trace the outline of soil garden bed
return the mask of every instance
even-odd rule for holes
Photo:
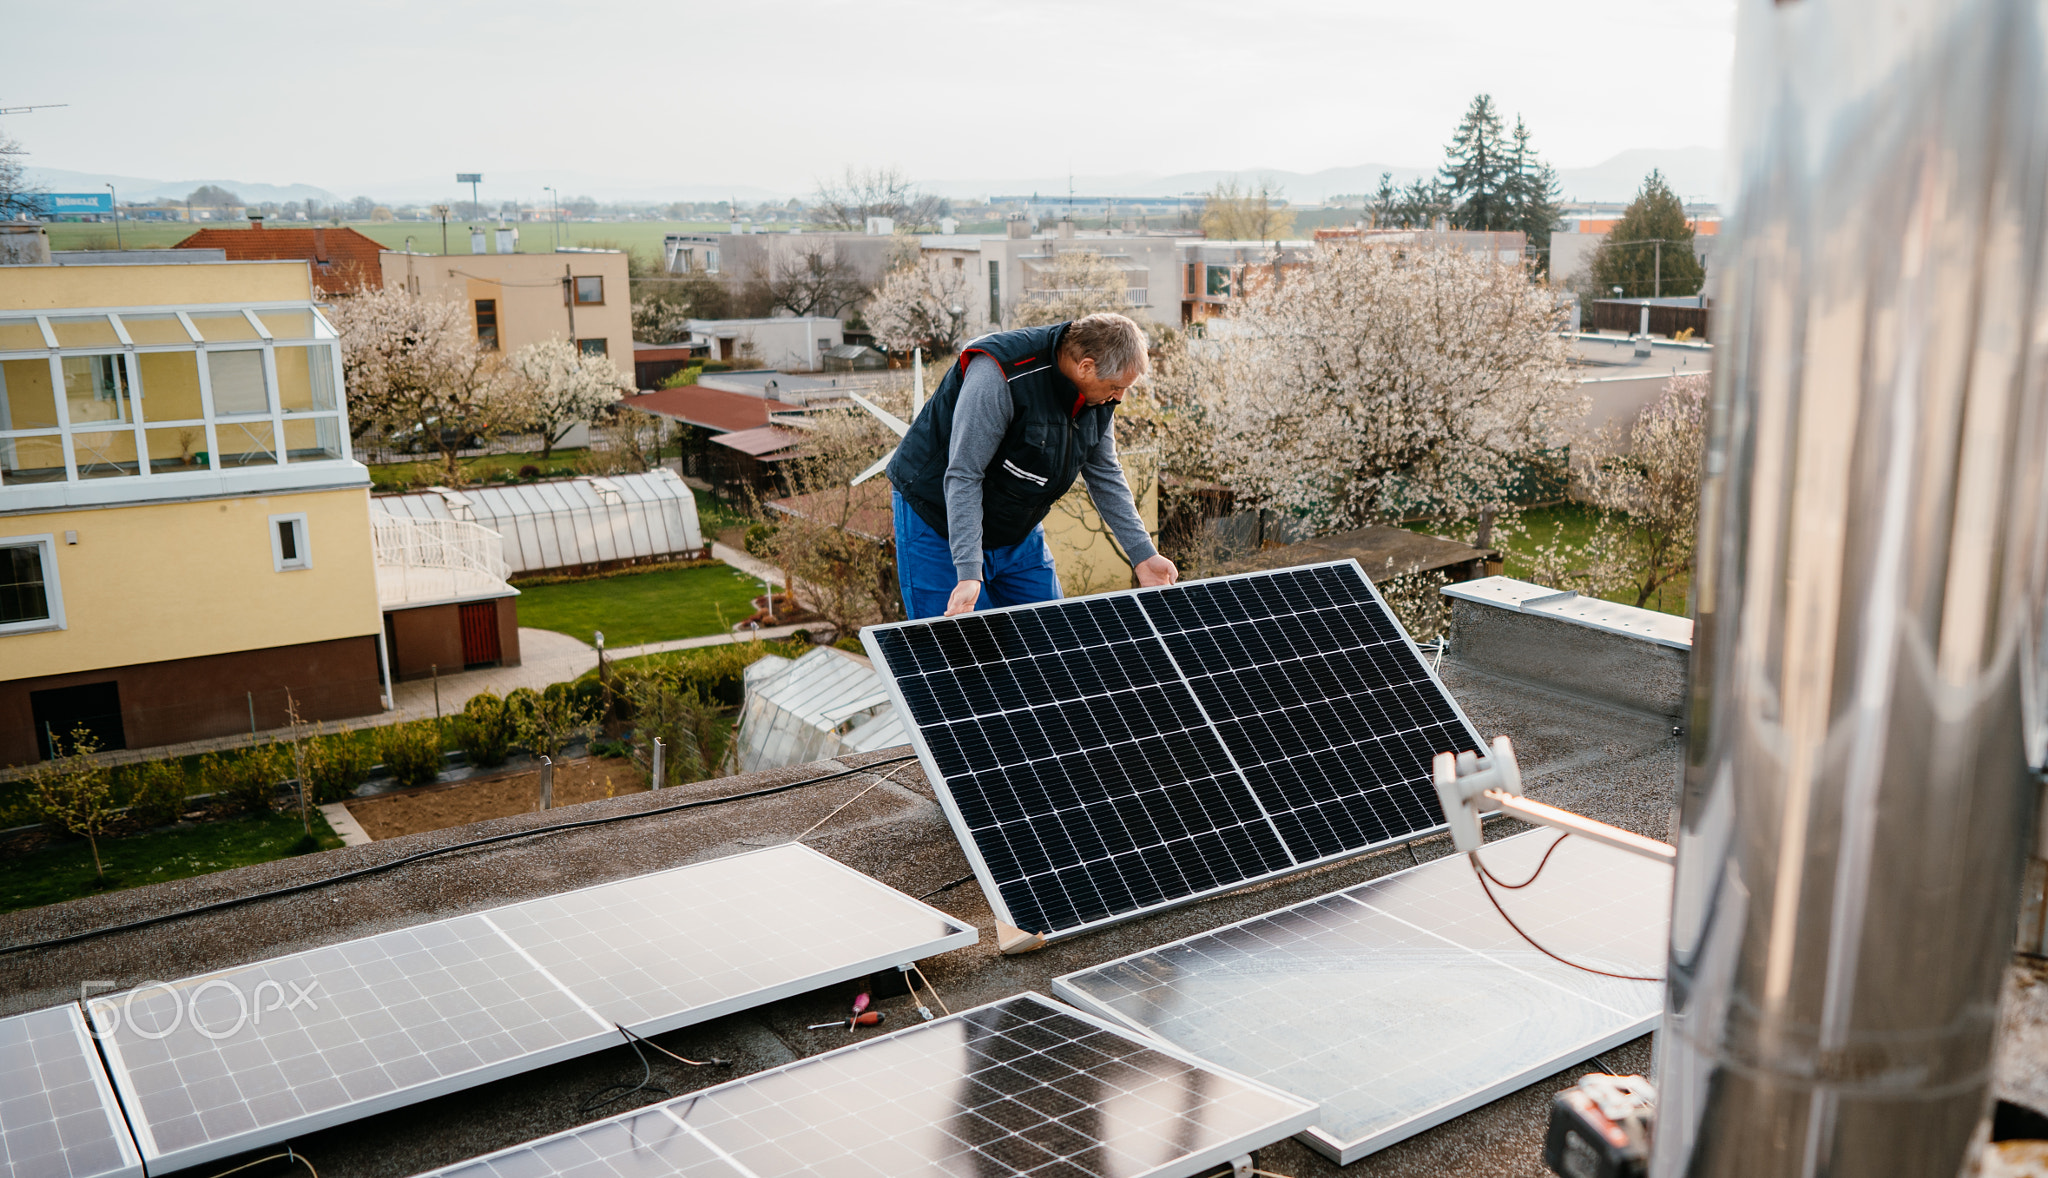
[[[507,774],[347,799],[346,808],[372,839],[383,839],[535,811],[539,802],[539,771],[532,769]],[[588,757],[556,763],[553,778],[553,803],[557,807],[647,790],[640,771],[628,759]]]

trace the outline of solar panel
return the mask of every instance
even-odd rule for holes
[[[975,929],[803,845],[790,844],[524,903],[489,913],[490,918],[522,951],[606,1020],[652,1035],[977,942]],[[686,872],[693,892],[720,897],[720,904],[677,903],[675,881]]]
[[[195,1164],[617,1044],[616,1022],[650,1035],[975,942],[974,929],[805,847],[784,845],[361,939],[91,1001],[113,1078],[131,1115],[142,1154],[154,1170]]]
[[[616,1178],[677,1174],[695,1178],[781,1178],[792,1175],[873,1178],[955,1175],[1050,1178],[1186,1178],[1298,1131],[1313,1118],[1314,1105],[1237,1076],[1034,994],[1024,994],[685,1096],[678,1099],[436,1171],[436,1178]]]
[[[0,1174],[12,1178],[142,1178],[141,1161],[77,1005],[64,1005],[0,1019]]]
[[[913,743],[1000,921],[1014,929],[1051,939],[1418,836],[1443,825],[1431,780],[1431,760],[1439,752],[1483,748],[1478,736],[1354,561],[1347,561],[867,628],[862,638],[912,727]],[[1011,934],[1004,948],[1040,943]]]
[[[1438,860],[1297,905],[1061,977],[1054,993],[1207,1059],[1320,1104],[1320,1115],[1302,1140],[1343,1165],[1655,1028],[1662,1013],[1663,985],[1598,977],[1547,958],[1513,932],[1488,903],[1463,855]],[[1495,893],[1530,936],[1570,960],[1619,974],[1654,977],[1663,974],[1671,869],[1581,838],[1562,843],[1534,885]],[[1556,834],[1534,831],[1487,844],[1482,857],[1495,874],[1514,883],[1532,874]]]

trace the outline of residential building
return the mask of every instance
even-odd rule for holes
[[[973,274],[966,303],[971,335],[1007,327],[1017,305],[1033,295],[1053,290],[1058,254],[1069,251],[1096,253],[1123,271],[1130,315],[1142,322],[1179,326],[1180,240],[1170,235],[1076,231],[1070,223],[1061,223],[1050,233],[1031,233],[1027,221],[1010,221],[1011,232],[1004,236],[930,235],[920,241],[926,255],[952,261]]]
[[[811,372],[823,369],[826,352],[844,342],[844,324],[839,318],[812,316],[688,321],[692,346],[703,347],[711,359],[758,364],[772,369]]]
[[[461,300],[470,310],[480,341],[488,348],[509,354],[545,338],[573,339],[585,353],[610,356],[622,371],[631,372],[634,362],[627,255],[623,251],[563,248],[550,253],[480,253],[449,255],[383,250],[378,254],[382,280],[428,298]]]
[[[323,298],[347,295],[359,289],[381,287],[383,280],[378,258],[382,245],[353,229],[344,227],[266,228],[260,218],[248,222],[248,228],[210,228],[197,230],[172,248],[183,250],[220,250],[230,261],[301,260],[310,266],[316,291]]]
[[[1183,241],[1182,323],[1193,324],[1226,312],[1232,303],[1283,277],[1285,269],[1307,263],[1317,243],[1354,241],[1372,247],[1399,249],[1451,249],[1490,256],[1499,261],[1516,263],[1526,255],[1526,236],[1519,232],[1485,232],[1436,230],[1370,229],[1362,222],[1353,227],[1317,229],[1313,241],[1230,241],[1203,239]]]
[[[367,470],[351,456],[336,335],[314,305],[320,295],[305,262],[226,262],[194,265],[14,266],[0,268],[0,765],[46,755],[50,739],[84,723],[109,747],[144,746],[284,725],[289,707],[308,720],[358,716],[381,708],[378,587],[371,552]]]
[[[735,285],[753,281],[773,281],[779,276],[820,266],[844,265],[849,278],[862,289],[872,289],[888,271],[904,239],[889,233],[818,232],[672,234],[664,239],[664,260],[672,273],[702,270]],[[834,314],[852,308],[825,307]]]

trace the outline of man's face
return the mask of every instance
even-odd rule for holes
[[[1080,391],[1086,404],[1091,406],[1121,400],[1130,387],[1144,376],[1144,370],[1140,368],[1111,379],[1098,374],[1095,361],[1090,357],[1077,362],[1068,374]]]

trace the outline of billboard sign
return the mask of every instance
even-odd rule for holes
[[[47,216],[109,214],[113,211],[113,196],[106,192],[93,193],[38,193],[31,197],[41,214]]]

